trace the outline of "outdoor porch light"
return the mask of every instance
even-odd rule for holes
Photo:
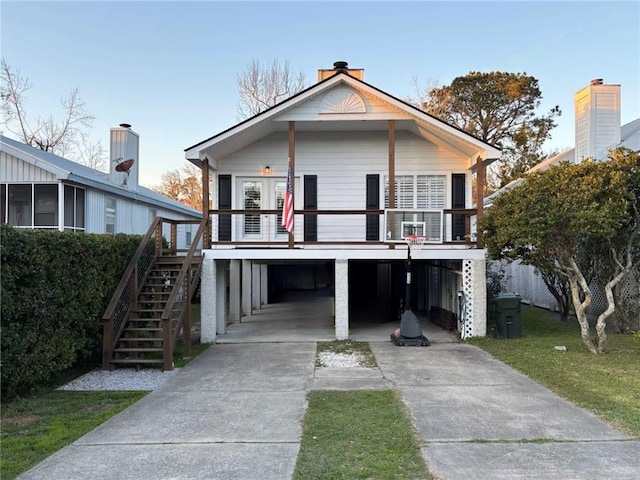
[[[271,175],[271,167],[269,165],[265,165],[263,169],[263,175],[267,176]]]

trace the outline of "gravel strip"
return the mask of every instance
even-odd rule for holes
[[[153,391],[163,384],[180,369],[174,369],[170,371],[164,371],[152,369],[117,369],[112,371],[96,370],[87,373],[58,388],[57,390],[72,391]]]
[[[356,354],[351,354],[327,352],[321,352],[318,357],[320,363],[323,367],[334,368],[347,368],[362,367],[366,365],[362,360],[361,356]]]

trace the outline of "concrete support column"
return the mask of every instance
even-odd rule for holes
[[[216,316],[217,312],[216,301],[217,284],[215,259],[207,258],[206,254],[204,255],[201,276],[201,343],[213,343],[216,338]]]
[[[242,283],[241,296],[242,300],[241,304],[242,308],[241,312],[242,316],[246,316],[251,315],[251,288],[252,284],[251,280],[252,276],[252,267],[251,269],[252,262],[249,260],[242,260]]]
[[[486,336],[487,330],[487,323],[486,278],[486,262],[483,258],[482,260],[472,260],[472,282],[474,291],[473,300],[474,321],[473,330],[473,336]]]
[[[261,282],[260,295],[260,302],[261,306],[268,304],[268,265],[264,264],[260,264],[260,278]]]
[[[261,266],[260,264],[254,263],[251,268],[252,272],[251,291],[251,306],[253,310],[258,310],[260,307],[260,292],[261,282],[260,278]]]
[[[226,299],[227,281],[226,270],[228,262],[224,261],[216,261],[216,319],[216,334],[222,334],[226,333]]]
[[[335,262],[335,313],[335,329],[336,339],[341,340],[348,339],[349,331],[349,312],[348,285],[349,281],[348,276],[348,260],[344,259],[336,259]]]
[[[229,293],[229,318],[230,322],[239,322],[241,313],[241,260],[231,260],[229,266],[230,270]]]

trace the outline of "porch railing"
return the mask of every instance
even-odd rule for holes
[[[190,313],[190,305],[192,297],[197,287],[202,267],[202,257],[196,254],[201,253],[200,243],[208,229],[208,219],[204,217],[192,241],[191,246],[187,252],[161,317],[163,334],[163,370],[172,370],[173,351],[181,329],[183,329],[184,353],[186,357],[190,357],[190,336],[191,332]]]
[[[294,218],[294,245],[380,245],[404,242],[402,228],[411,223],[422,226],[425,230],[412,232],[428,236],[428,245],[465,245],[471,248],[476,246],[476,242],[473,221],[477,213],[475,209],[383,209],[378,210],[296,210]],[[214,209],[209,211],[212,243],[219,245],[282,247],[289,246],[288,232],[281,225],[282,210],[235,209],[231,210],[218,210]]]
[[[156,217],[145,234],[129,263],[117,287],[103,316],[103,350],[102,363],[103,369],[109,369],[116,343],[120,337],[130,315],[134,310],[143,285],[157,258],[164,254],[175,255],[200,247],[197,240],[193,238],[189,249],[181,248],[181,244],[188,244],[185,230],[185,239],[178,240],[178,226],[193,224],[193,221],[172,220]]]

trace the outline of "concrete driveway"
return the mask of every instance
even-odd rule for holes
[[[432,472],[445,480],[555,479],[616,479],[637,480],[640,476],[640,442],[612,428],[589,413],[564,400],[475,347],[457,343],[452,335],[424,329],[433,346],[397,348],[387,339],[391,330],[370,342],[380,368],[374,369],[314,369],[316,342],[252,343],[216,344],[142,400],[22,475],[22,479],[112,480],[174,479],[281,480],[292,477],[299,448],[307,391],[314,389],[399,389],[423,441],[422,454]]]

